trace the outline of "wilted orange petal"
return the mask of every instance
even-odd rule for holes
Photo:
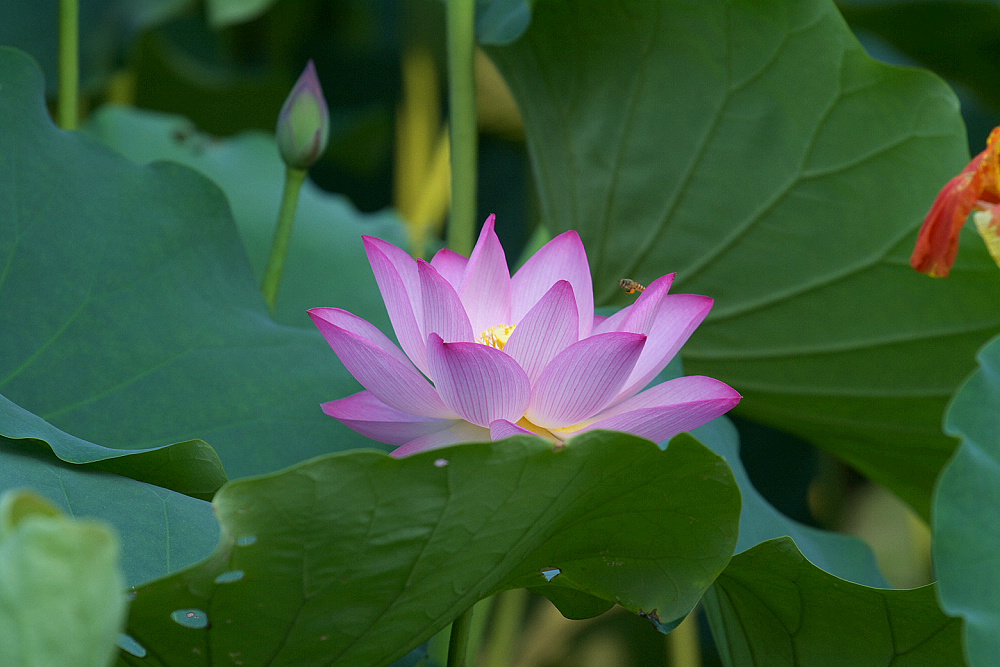
[[[918,235],[916,245],[910,260],[911,266],[918,271],[936,277],[948,276],[957,255],[959,233],[980,197],[984,186],[984,176],[980,167],[986,154],[985,150],[972,160],[962,173],[950,180],[939,193],[925,219]]]

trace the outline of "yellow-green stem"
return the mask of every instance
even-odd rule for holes
[[[287,167],[283,195],[277,223],[269,257],[265,270],[262,285],[262,291],[269,308],[273,314],[283,269],[290,242],[299,193],[306,176],[307,170]]]
[[[497,600],[494,606],[494,616],[488,640],[484,649],[484,657],[481,663],[482,667],[508,667],[513,664],[514,650],[516,646],[515,639],[520,631],[524,615],[529,591],[525,589],[513,589],[501,593],[496,596]]]
[[[477,175],[477,127],[475,101],[474,57],[475,51],[475,0],[448,0],[446,13],[448,52],[450,146],[451,150],[451,205],[448,230],[448,247],[454,251],[467,256],[471,253],[475,227]]]
[[[694,610],[672,631],[666,636],[669,648],[670,662],[671,667],[701,667],[702,663],[697,616],[697,610]]]
[[[59,0],[58,51],[59,68],[58,77],[58,123],[61,128],[68,130],[76,129],[78,122],[79,92],[79,9],[78,0]]]
[[[447,667],[464,667],[474,608],[470,607],[457,618],[452,623],[449,643]]]

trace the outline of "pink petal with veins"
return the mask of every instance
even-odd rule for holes
[[[349,428],[373,440],[395,446],[399,446],[415,439],[435,433],[448,428],[456,421],[422,417],[399,411],[381,402],[370,391],[363,391],[347,397],[321,404],[324,413],[337,419]]]
[[[657,442],[662,442],[682,432],[696,428],[726,413],[739,403],[742,396],[726,384],[708,377],[696,376],[686,376],[657,385],[612,408],[599,415],[578,432],[601,429],[626,431]]]
[[[628,378],[646,343],[646,336],[639,334],[613,332],[589,337],[570,346],[554,358],[546,367],[532,389],[531,405],[526,415],[530,422],[546,428],[561,428],[575,424],[593,415],[608,405],[618,394],[624,382]]]
[[[465,271],[468,262],[467,258],[447,248],[443,248],[435,254],[430,263],[456,290],[460,287]]]
[[[500,419],[490,423],[490,436],[493,441],[501,440],[510,437],[518,435],[531,435],[536,436],[538,435],[529,430],[515,424],[509,421]]]
[[[708,314],[714,302],[710,297],[690,294],[666,295],[661,303],[654,322],[649,331],[647,344],[619,396],[615,402],[623,400],[642,390],[662,371]]]
[[[489,430],[463,421],[457,421],[449,428],[411,441],[391,452],[391,456],[399,458],[421,452],[440,448],[462,443],[487,442],[491,440]]]
[[[596,322],[591,335],[594,335],[618,331],[622,325],[627,320],[634,303],[625,307],[609,316],[604,318],[600,322]]]
[[[461,285],[458,291],[474,331],[477,334],[494,326],[511,324],[511,285],[508,267],[503,249],[494,231],[495,216],[491,214],[484,223],[481,233],[469,259]]]
[[[561,280],[557,282],[518,323],[503,350],[516,361],[525,371],[533,385],[543,370],[555,356],[570,345],[577,342],[578,326],[577,306],[572,287],[568,281]]]
[[[593,285],[585,249],[578,234],[571,230],[556,236],[524,263],[511,279],[513,294],[512,314],[515,322],[520,320],[558,280],[566,280],[572,285],[579,316],[579,340],[589,336],[593,322],[590,316],[594,313]]]
[[[432,265],[421,259],[417,261],[424,315],[423,330],[426,334],[436,333],[447,342],[474,342],[474,337],[469,319],[454,287],[442,277]]]
[[[525,373],[513,359],[499,350],[479,343],[444,343],[440,336],[432,333],[428,338],[428,359],[437,391],[446,404],[464,419],[485,428],[495,419],[504,419],[515,422],[521,419],[528,404],[531,393],[530,384]]]
[[[634,333],[649,334],[653,326],[664,298],[668,293],[673,281],[675,274],[668,274],[652,282],[638,297],[628,310],[626,317],[620,322],[615,330]]]
[[[382,402],[401,411],[426,417],[453,419],[458,416],[447,408],[434,388],[398,350],[393,351],[394,345],[370,323],[340,309],[332,308],[322,308],[309,311],[310,316],[348,371],[367,389]]]
[[[427,375],[427,369],[425,335],[422,331],[423,315],[419,278],[415,260],[399,248],[378,238],[365,236],[363,240],[368,257],[394,330],[402,348],[417,367]]]

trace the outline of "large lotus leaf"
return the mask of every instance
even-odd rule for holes
[[[965,618],[965,643],[970,664],[976,667],[994,665],[1000,650],[1000,336],[985,346],[978,356],[980,366],[955,396],[946,415],[946,431],[961,438],[961,445],[939,479],[933,505],[933,553],[942,607],[947,613]]]
[[[166,159],[186,164],[212,179],[226,194],[256,275],[261,279],[269,254],[281,198],[285,169],[272,136],[254,132],[223,140],[200,134],[186,118],[110,105],[97,110],[84,129],[130,159],[141,164]],[[361,238],[363,234],[375,235],[402,246],[406,235],[397,217],[389,211],[374,215],[362,215],[343,197],[326,193],[307,180],[301,191],[291,243],[278,297],[275,318],[282,322],[312,327],[305,310],[319,306],[339,306],[389,331],[389,324],[377,285],[373,280]]]
[[[183,166],[163,162],[140,168],[86,136],[54,129],[43,105],[41,74],[25,55],[11,49],[0,49],[0,231],[0,329],[5,335],[0,351],[0,389],[7,398],[65,432],[107,447],[137,449],[200,438],[212,444],[233,477],[275,470],[312,456],[368,442],[321,413],[319,403],[354,392],[357,387],[316,331],[279,325],[269,317],[222,193],[206,179]]]
[[[107,448],[75,437],[60,430],[0,395],[0,435],[12,440],[31,439],[45,443],[58,458],[69,463],[87,466],[153,484],[208,501],[227,479],[217,453],[206,443],[200,440],[194,440],[141,450],[126,450]]]
[[[122,574],[118,564],[119,547],[118,538],[110,527],[98,521],[69,519],[42,498],[30,492],[20,491],[4,494],[0,501],[0,664],[10,667],[57,667],[68,665],[83,667],[106,667],[113,658],[117,636],[125,620],[127,605]]]
[[[56,504],[73,517],[88,517],[104,520],[116,528],[122,543],[122,565],[128,584],[135,585],[160,577],[195,563],[210,553],[217,540],[218,529],[209,503],[153,485],[59,461],[28,441],[0,438],[0,493],[14,489],[28,488]]]
[[[495,443],[461,445],[397,459],[378,452],[361,450],[326,456],[268,476],[230,482],[214,498],[223,535],[216,553],[203,564],[138,589],[127,631],[149,652],[143,661],[121,656],[126,665],[219,665],[235,658],[247,664],[380,665],[399,657],[435,633],[479,599],[502,589],[527,585],[581,591],[666,622],[687,614],[728,561],[736,542],[740,495],[726,463],[686,434],[676,437],[665,452],[651,442],[622,433],[594,432],[580,436],[557,452],[543,439],[524,436]]]
[[[871,588],[846,582],[820,570],[807,560],[788,538],[771,540],[734,557],[703,600],[718,647],[726,667],[784,666],[835,667],[901,667],[963,665],[959,620],[946,617],[937,606],[933,585],[909,590]]]
[[[917,228],[937,191],[968,160],[956,100],[945,84],[927,72],[884,65],[868,58],[829,0],[674,2],[667,0],[584,1],[544,0],[536,3],[528,32],[512,46],[488,49],[510,85],[522,112],[544,218],[554,234],[573,227],[581,233],[592,261],[598,302],[625,302],[617,282],[624,276],[644,282],[676,270],[675,290],[714,296],[716,307],[683,351],[689,371],[723,379],[743,393],[742,414],[816,442],[889,487],[926,515],[933,480],[955,445],[940,430],[939,417],[950,394],[969,371],[972,354],[1000,323],[1000,275],[978,241],[970,241],[950,279],[936,282],[912,271],[907,262]]]

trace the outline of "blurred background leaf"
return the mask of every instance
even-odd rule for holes
[[[742,505],[737,553],[741,553],[765,541],[784,536],[790,536],[800,550],[811,562],[830,573],[850,581],[871,586],[885,586],[886,582],[879,571],[870,548],[859,539],[812,527],[792,520],[777,510],[763,498],[750,481],[739,457],[739,441],[736,430],[727,418],[722,417],[694,430],[693,434],[730,464],[741,491]]]
[[[273,137],[257,132],[222,140],[203,134],[184,118],[113,106],[99,109],[83,129],[140,165],[165,158],[195,168],[216,183],[225,192],[257,279],[262,278],[274,231],[280,201],[285,168],[279,156]],[[326,193],[307,180],[300,195],[293,236],[274,316],[279,322],[313,328],[305,310],[320,306],[341,307],[371,322],[391,334],[391,328],[360,239],[363,234],[377,236],[404,247],[406,238],[399,220],[390,210],[371,215],[360,214],[344,197]]]
[[[190,12],[195,5],[195,0],[144,0],[140,2],[121,2],[117,0],[79,0],[81,89],[94,92],[106,84],[131,39],[144,30]],[[42,65],[49,92],[55,93],[57,79],[57,43],[58,3],[26,0],[14,0],[0,3],[0,45],[14,46],[31,54]]]
[[[216,28],[222,28],[228,25],[242,22],[255,18],[267,10],[277,0],[206,0],[205,4],[210,24]]]
[[[988,65],[1000,55],[996,36],[1000,33],[1000,5],[994,0],[838,0],[838,7],[853,29],[877,35],[914,61],[974,93],[984,103],[995,111],[1000,110],[1000,71]]]

